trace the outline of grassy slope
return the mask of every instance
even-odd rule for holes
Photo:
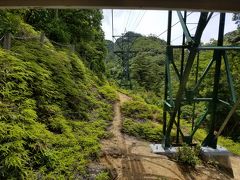
[[[130,102],[125,102],[122,106],[122,112],[125,118],[123,122],[122,131],[130,135],[136,136],[151,141],[155,142],[159,142],[162,138],[163,137],[162,132],[162,127],[160,123],[159,125],[160,119],[159,115],[160,113],[160,109],[153,105],[149,105],[142,101],[128,101]]]
[[[112,118],[112,107],[111,103],[116,100],[116,95],[114,90],[96,77],[91,71],[87,69],[77,55],[66,49],[57,50],[48,42],[41,46],[39,42],[33,40],[21,41],[14,40],[11,51],[0,49],[0,78],[1,83],[0,118],[0,179],[9,178],[22,178],[26,179],[47,178],[59,179],[74,178],[83,178],[87,176],[86,165],[92,160],[97,158],[100,147],[99,140],[107,136],[106,129]],[[29,26],[23,25],[28,27],[27,31],[36,34]]]
[[[122,106],[122,110],[124,118],[122,130],[123,132],[128,134],[134,136],[147,140],[151,142],[161,142],[163,136],[162,133],[162,119],[161,121],[162,113],[162,107],[157,106],[151,104],[157,104],[154,96],[153,98],[151,94],[145,93],[144,97],[141,93],[139,97],[136,92],[134,93],[123,91],[133,97],[133,100],[129,102],[125,102]],[[233,140],[223,137],[219,137],[218,144],[225,147],[230,151],[236,154],[240,155],[240,143],[234,142]],[[194,139],[195,141],[202,142],[205,138],[207,136],[207,132],[203,129],[199,129],[195,134]],[[181,122],[182,127],[187,130],[191,129],[191,124],[186,121],[187,120],[182,119]],[[171,136],[175,136],[175,131],[174,129]]]

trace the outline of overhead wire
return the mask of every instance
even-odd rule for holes
[[[137,22],[138,18],[139,20],[135,28],[133,31],[137,30],[137,29],[141,22],[143,18],[146,13],[146,10],[145,10],[140,19],[139,18],[141,14],[139,13],[137,17],[135,22]],[[128,16],[127,21],[125,28],[126,31],[128,25],[131,21],[130,22],[131,17],[130,19],[132,12],[133,11],[130,11]],[[167,32],[167,28],[166,30],[160,33],[157,37],[161,37],[160,36]],[[184,35],[181,35],[177,37],[170,42],[173,42],[175,41]],[[175,26],[179,23],[181,22],[179,21],[178,21],[172,25],[171,28]],[[196,12],[190,12],[191,13],[187,14],[187,17],[194,13]],[[197,26],[194,27],[188,31],[191,31],[197,28]],[[216,17],[218,14],[215,14],[212,18]]]
[[[170,42],[173,42],[182,37],[184,35],[181,35],[177,37]],[[191,29],[188,31],[190,32],[198,27],[196,26]]]
[[[131,27],[134,27],[132,24],[138,20],[141,15],[141,13],[139,13],[139,10],[136,17],[135,14],[133,11],[134,10],[131,10],[128,15],[127,20],[126,26],[124,27],[123,32],[127,33],[125,32],[131,29]]]
[[[132,29],[130,27],[134,28],[136,23],[139,19],[141,16],[141,11],[138,11],[136,17],[135,16],[133,17],[131,22],[133,23],[130,23],[130,25],[129,29]]]
[[[133,29],[137,29],[136,28],[141,20],[143,15],[145,11],[140,11],[140,12],[137,17],[133,24]]]
[[[135,27],[136,28],[132,31],[136,31],[142,20],[146,13],[146,10],[145,10],[140,19],[139,18],[141,14],[139,12],[138,15],[136,18],[135,22],[137,22],[138,18],[139,20],[137,24]],[[131,17],[130,19],[132,11],[130,11],[128,16],[126,26],[125,25],[124,31],[128,30],[127,29],[127,27],[129,23],[132,24],[130,23],[131,21],[130,22]],[[167,29],[158,35],[156,36],[159,37],[168,31],[167,30]],[[178,21],[171,26],[172,27],[173,27],[177,25],[177,24],[181,22],[179,21]],[[195,12],[189,12],[191,13],[187,14],[187,16],[189,16]]]
[[[125,33],[128,29],[131,29],[130,27],[131,27],[135,28],[131,31],[135,31],[137,29],[141,22],[143,18],[146,13],[146,9],[143,13],[142,15],[138,10],[137,16],[133,16],[133,18],[131,18],[131,14],[135,14],[131,12],[133,11],[130,11],[128,16],[126,25],[124,29]],[[131,23],[132,22],[134,23]],[[128,27],[129,25],[129,28]]]
[[[125,28],[125,32],[126,30],[126,29],[128,25],[128,24],[132,11],[130,10],[127,21]]]
[[[136,31],[141,22],[147,11],[145,10],[143,14],[140,19],[140,20],[137,25],[133,31]]]
[[[165,33],[167,32],[167,28],[166,30],[160,33],[157,37],[159,37]],[[179,21],[178,21],[172,25],[171,28],[175,26],[179,23],[181,22]],[[191,13],[187,14],[187,17],[194,13],[195,12],[189,12]]]
[[[182,37],[184,35],[181,35],[177,37],[170,42],[173,42]],[[188,31],[190,32],[198,27],[196,26],[191,29]],[[211,17],[211,19],[214,18],[218,15],[220,14],[215,14],[215,15]]]

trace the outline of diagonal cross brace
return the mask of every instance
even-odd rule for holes
[[[170,135],[173,125],[175,121],[175,118],[182,101],[182,97],[188,80],[190,72],[192,68],[194,60],[198,51],[197,47],[200,45],[200,42],[202,34],[208,22],[208,12],[202,12],[199,20],[197,29],[195,35],[193,43],[189,49],[190,49],[190,53],[188,57],[184,72],[182,77],[180,83],[176,98],[175,106],[170,118],[170,120],[167,127],[165,141],[165,147],[170,147]]]
[[[219,138],[218,137],[222,132],[226,126],[230,119],[237,109],[238,105],[239,107],[240,102],[240,98],[239,98],[232,108],[231,110],[224,121],[218,132],[215,136],[215,139]]]
[[[228,83],[230,92],[231,92],[231,100],[232,102],[230,103],[236,103],[237,99],[236,101],[236,93],[234,88],[232,76],[230,72],[230,67],[226,52],[223,53],[224,64],[225,62],[225,67],[227,78]]]
[[[212,65],[214,61],[212,58],[209,63],[203,73],[199,80],[197,82],[194,88],[193,89],[193,90],[195,93],[201,84],[206,75],[209,71],[212,66]]]
[[[186,22],[184,22],[184,19],[180,11],[177,11],[178,16],[182,27],[184,33],[187,40],[187,42],[192,43],[194,42],[193,38],[191,37],[190,33],[186,24]]]

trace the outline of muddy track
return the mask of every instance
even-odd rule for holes
[[[100,160],[101,164],[105,165],[114,172],[112,175],[114,179],[125,180],[138,180],[173,179],[228,179],[230,178],[215,169],[211,168],[200,167],[196,170],[192,172],[187,171],[176,163],[170,160],[166,156],[158,155],[154,154],[150,152],[149,142],[138,140],[134,138],[121,133],[122,120],[121,113],[121,104],[127,101],[131,100],[131,98],[119,92],[119,101],[114,104],[114,118],[110,130],[114,136],[110,139],[104,140],[102,142],[102,147],[103,155]]]

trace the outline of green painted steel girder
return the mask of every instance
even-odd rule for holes
[[[168,76],[167,71],[168,71],[167,67],[168,55],[169,55],[167,50],[166,52],[166,56],[165,67],[165,78],[164,93],[164,97],[165,101],[167,100],[168,96]],[[172,16],[172,11],[168,11],[168,22],[167,39],[167,46],[170,46],[171,40],[171,32]],[[164,104],[163,117],[163,135],[167,134],[166,133],[167,117],[167,110],[165,105]]]
[[[240,50],[240,47],[234,46],[201,46],[197,48],[200,50]]]
[[[204,30],[207,24],[208,17],[208,13],[206,12],[202,12],[200,16],[196,32],[194,38],[194,40],[189,49],[190,49],[190,51],[184,71],[180,81],[179,87],[176,98],[175,105],[174,109],[171,115],[166,131],[164,146],[166,147],[170,147],[170,136],[173,125],[175,121],[175,118],[179,109],[181,105],[182,100],[184,91],[186,87],[186,84],[188,80],[193,64],[195,58],[198,51],[197,48],[200,44],[201,37]]]
[[[213,14],[205,12],[201,14],[195,36],[191,37],[188,31],[185,20],[180,12],[177,12],[184,32],[183,36],[190,42],[186,45],[184,40],[181,45],[170,46],[171,34],[171,20],[168,24],[168,40],[166,66],[166,74],[165,83],[167,82],[165,98],[165,104],[164,113],[169,112],[170,118],[167,125],[164,126],[164,136],[163,147],[167,148],[171,146],[171,141],[170,136],[174,124],[177,128],[176,141],[177,145],[180,142],[178,133],[181,133],[182,139],[185,143],[192,144],[192,140],[194,135],[206,118],[207,114],[211,115],[211,126],[208,134],[202,144],[204,146],[209,146],[215,149],[217,144],[216,130],[218,121],[217,116],[217,108],[220,103],[228,107],[236,106],[236,93],[234,88],[233,81],[227,56],[226,51],[235,50],[240,50],[240,47],[232,46],[223,46],[225,14],[221,12],[220,17],[218,39],[217,46],[200,46],[200,41],[202,33]],[[187,103],[193,105],[192,118],[192,130],[189,136],[184,136],[180,127],[180,122],[181,106]],[[215,65],[214,85],[213,90],[212,97],[198,97],[198,90],[200,86],[213,64]],[[231,102],[230,103],[225,100],[220,99],[218,95],[221,71],[222,59],[224,60],[226,74],[230,95]],[[209,62],[199,78],[199,63],[201,63],[199,51],[214,50],[213,58]],[[172,72],[175,73],[180,81],[176,97],[173,97],[173,93],[168,89],[171,88],[171,81],[169,81]],[[195,103],[202,102],[208,103],[208,109],[200,116],[195,120]],[[179,64],[175,64],[175,59],[173,59],[173,48],[178,48],[182,50],[181,67],[179,70]],[[186,89],[186,86],[191,72],[195,73],[195,85]],[[233,108],[221,127],[221,131],[226,125],[233,113]],[[189,49],[189,53],[186,62],[185,61],[184,54],[186,53],[185,49]],[[196,69],[193,71],[193,66],[195,59],[197,59]],[[170,65],[172,65],[173,69],[170,74]],[[176,115],[178,120],[176,123]],[[167,122],[166,118],[164,121]]]
[[[230,66],[228,60],[226,52],[224,52],[223,59],[224,59],[225,67],[227,78],[229,90],[231,94],[231,100],[233,104],[236,103],[236,98],[237,100],[236,96],[236,93],[234,87],[232,78],[230,70]]]
[[[215,136],[214,134],[216,129],[217,121],[217,113],[218,101],[219,87],[221,68],[221,63],[222,59],[223,51],[217,49],[215,50],[214,51],[213,58],[216,62],[215,69],[214,82],[213,93],[213,99],[211,103],[211,124],[208,135],[207,136],[203,142],[202,145],[204,146],[208,146],[214,148],[218,147],[217,146],[217,139],[213,137]],[[225,13],[221,13],[220,16],[219,29],[217,46],[223,46],[224,33],[225,17]]]
[[[218,137],[222,132],[232,116],[237,109],[237,108],[240,104],[240,98],[239,98],[234,105],[231,110],[228,114],[226,118],[220,128],[218,132],[215,136],[214,138],[217,139]]]
[[[184,19],[182,15],[181,11],[177,11],[177,16],[178,14],[179,20],[180,22],[184,33],[188,43],[194,43],[194,39],[191,37],[190,33],[186,24],[186,22],[184,22]]]
[[[195,126],[192,131],[190,135],[192,141],[194,135],[199,128],[206,118],[206,117],[208,114],[209,113],[207,109],[197,120],[195,124]]]
[[[214,61],[212,58],[211,60],[207,66],[199,80],[197,82],[194,88],[193,89],[193,90],[195,93],[201,84],[206,75],[209,71]]]

